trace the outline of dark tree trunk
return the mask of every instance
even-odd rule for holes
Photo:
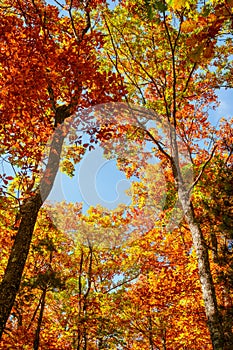
[[[154,350],[154,346],[153,335],[152,318],[150,314],[148,317],[149,329],[149,338],[150,350]]]
[[[51,142],[50,151],[46,168],[40,183],[40,187],[36,191],[32,192],[31,196],[25,200],[20,209],[21,221],[13,244],[8,262],[0,287],[0,340],[5,327],[5,326],[12,309],[17,293],[19,289],[21,280],[27,257],[29,252],[32,236],[37,219],[38,213],[43,203],[48,196],[52,188],[58,169],[63,142],[66,135],[66,125],[60,125],[55,131]],[[59,122],[63,123],[65,119],[69,116],[66,110],[63,120],[60,118]],[[56,114],[61,114],[59,107]]]
[[[37,327],[34,340],[33,349],[34,350],[38,350],[39,348],[40,337],[40,333],[43,317],[44,310],[45,306],[45,302],[47,289],[44,289],[42,293],[41,300],[41,304],[40,309],[39,316],[37,324]]]
[[[162,350],[166,350],[167,349],[166,346],[166,329],[163,330],[162,341]]]
[[[21,279],[28,254],[30,246],[32,236],[34,228],[37,218],[38,212],[42,204],[40,193],[36,193],[34,196],[26,201],[21,210],[21,220],[20,224],[11,252],[5,272],[3,279],[0,286],[0,337],[1,337],[12,308],[20,285]]]

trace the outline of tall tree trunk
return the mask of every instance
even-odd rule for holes
[[[174,178],[176,182],[178,191],[178,197],[182,207],[187,222],[189,226],[192,237],[193,243],[196,253],[198,264],[199,277],[201,286],[204,303],[206,318],[207,316],[207,323],[210,333],[213,349],[214,350],[224,350],[225,341],[221,318],[218,309],[216,294],[210,267],[208,250],[201,228],[196,220],[193,205],[190,196],[190,190],[185,183],[184,177],[183,177],[180,165],[180,155],[177,140],[176,130],[170,126],[170,138],[172,151],[172,155],[170,158]]]
[[[24,268],[29,251],[31,241],[39,210],[51,191],[59,166],[60,157],[63,143],[66,133],[64,125],[60,125],[55,131],[52,139],[48,161],[44,174],[41,180],[39,188],[31,194],[31,196],[24,201],[20,209],[21,220],[17,234],[13,244],[8,262],[0,287],[0,340],[5,327],[5,326],[12,309],[20,284]],[[63,106],[57,108],[55,120],[59,118],[59,123],[62,124],[66,118],[70,116]]]
[[[43,315],[45,307],[45,302],[47,290],[47,288],[45,288],[42,293],[41,299],[41,303],[39,315],[37,325],[37,329],[36,329],[34,341],[33,346],[33,350],[37,350],[39,349],[40,335],[41,328],[43,317]]]
[[[149,338],[150,350],[154,350],[154,346],[153,335],[152,318],[150,314],[148,317],[149,329]]]
[[[214,350],[224,350],[224,335],[221,320],[220,314],[219,314],[215,290],[211,272],[210,268],[209,259],[208,249],[200,227],[195,218],[194,210],[191,202],[187,198],[187,191],[183,190],[180,187],[179,191],[179,198],[183,208],[185,215],[187,221],[192,235],[193,242],[197,257],[200,282],[204,301],[205,311],[206,315],[212,343]]]
[[[162,338],[162,350],[166,350],[166,328],[164,328]]]
[[[38,192],[34,197],[27,200],[24,205],[21,212],[22,214],[21,222],[14,242],[8,262],[3,279],[0,286],[0,339],[1,337],[6,323],[9,316],[15,300],[17,292],[18,292],[23,271],[28,254],[32,235],[37,218],[37,214],[42,204],[41,196]]]

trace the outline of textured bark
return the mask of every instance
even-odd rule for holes
[[[42,204],[41,196],[38,192],[34,197],[27,200],[22,208],[22,215],[20,224],[11,252],[5,272],[3,279],[0,286],[0,338],[3,331],[6,323],[9,316],[15,300],[16,295],[19,289],[21,278],[25,264],[28,254],[33,231],[36,221],[38,212]]]
[[[47,165],[39,187],[36,191],[32,192],[31,196],[25,200],[20,209],[21,221],[13,244],[8,262],[0,287],[0,339],[3,332],[7,321],[12,309],[20,284],[24,268],[29,251],[34,228],[36,223],[39,210],[51,191],[59,166],[60,157],[63,143],[66,134],[64,126],[60,125],[60,127],[55,130],[51,144]],[[59,122],[63,122],[68,117],[67,113],[64,113],[64,119],[60,118]]]
[[[207,247],[200,227],[196,220],[192,204],[187,198],[187,191],[183,190],[180,187],[179,192],[179,198],[183,208],[185,215],[187,221],[192,235],[193,242],[197,257],[200,282],[201,286],[208,326],[210,332],[212,344],[214,350],[221,350],[226,349],[224,342],[224,336],[220,314],[219,314],[215,290],[209,263],[209,256]]]
[[[208,249],[200,226],[196,220],[194,210],[190,196],[190,192],[186,185],[181,171],[179,159],[180,159],[180,155],[177,140],[176,132],[174,128],[170,127],[170,137],[172,152],[172,156],[170,159],[174,178],[176,182],[178,191],[178,197],[182,207],[187,222],[189,226],[192,237],[193,244],[195,249],[198,263],[199,276],[207,321],[208,326],[210,333],[213,349],[214,350],[225,350],[226,348],[223,329],[220,315],[218,309],[216,294],[211,272],[210,267]]]

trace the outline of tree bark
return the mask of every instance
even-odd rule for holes
[[[164,327],[162,338],[162,350],[166,350],[166,330]]]
[[[149,338],[150,350],[154,350],[154,346],[153,335],[152,318],[150,314],[148,317],[149,327]]]
[[[208,326],[210,332],[212,344],[214,350],[224,350],[224,335],[221,320],[220,314],[219,314],[215,290],[211,272],[210,268],[209,259],[208,249],[200,227],[195,218],[194,210],[192,204],[192,202],[187,199],[187,191],[185,191],[180,188],[178,191],[179,198],[183,208],[185,215],[187,221],[192,235],[193,242],[197,257],[200,282],[201,286]]]
[[[177,184],[178,196],[180,202],[187,222],[189,226],[195,251],[197,256],[199,277],[201,286],[204,303],[206,318],[207,316],[207,323],[210,333],[213,350],[224,350],[225,344],[224,334],[220,315],[218,309],[217,299],[210,267],[208,249],[201,228],[196,219],[192,202],[190,198],[190,190],[185,183],[181,170],[179,159],[180,159],[180,155],[178,146],[176,133],[174,128],[170,126],[170,139],[172,151],[172,155],[170,159],[174,178]]]
[[[21,221],[13,244],[8,262],[0,287],[0,339],[1,339],[6,323],[10,315],[20,284],[24,268],[29,251],[31,241],[39,210],[51,191],[59,166],[61,152],[64,139],[67,133],[66,130],[66,125],[60,125],[55,131],[52,140],[47,165],[38,189],[33,192],[29,198],[25,199],[20,209]],[[67,117],[68,117],[67,110],[59,121],[62,124]],[[59,107],[56,111],[60,113]]]
[[[37,324],[37,329],[36,329],[34,341],[33,346],[33,350],[38,350],[39,348],[40,338],[41,324],[42,326],[43,315],[45,307],[45,302],[47,290],[47,288],[45,288],[42,293],[41,300],[41,304],[40,309],[39,316]]]

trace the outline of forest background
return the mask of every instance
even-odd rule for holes
[[[232,296],[233,281],[232,276],[232,122],[231,117],[233,4],[231,0],[201,1],[192,0],[126,1],[108,5],[105,1],[95,0],[62,2],[34,0],[1,0],[1,47],[0,64],[1,86],[1,143],[0,232],[1,248],[0,323],[1,349],[172,349],[233,349],[232,323],[233,313]],[[128,180],[127,197],[121,187],[118,200],[103,197],[111,192],[107,180],[98,180],[100,170],[115,163],[107,177]],[[225,98],[230,110],[221,111],[218,96]],[[98,149],[102,149],[107,162],[103,164],[103,158]]]

